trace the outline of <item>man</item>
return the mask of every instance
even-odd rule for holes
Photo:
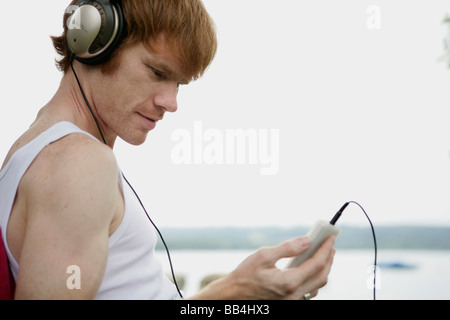
[[[200,0],[93,0],[72,1],[64,20],[65,29],[62,36],[53,38],[55,48],[62,57],[58,64],[64,74],[59,88],[50,102],[41,109],[35,121],[10,149],[0,173],[0,225],[12,272],[16,281],[15,299],[178,299],[180,294],[164,275],[154,253],[156,234],[131,186],[121,172],[112,151],[117,137],[135,146],[145,142],[147,135],[168,112],[176,112],[178,86],[200,78],[213,59],[217,45],[213,23]],[[199,299],[307,299],[318,294],[318,289],[325,285],[334,255],[333,238],[328,239],[314,257],[298,268],[283,271],[276,268],[275,263],[281,258],[297,256],[308,249],[310,242],[305,236],[271,248],[263,248],[246,260],[228,276],[211,284],[192,298]],[[71,284],[70,272],[81,277]]]

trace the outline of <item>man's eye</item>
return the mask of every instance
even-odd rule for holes
[[[160,80],[164,79],[165,75],[164,73],[153,67],[149,65],[146,66],[151,70],[151,71],[156,78],[158,78],[158,80]]]
[[[156,69],[152,68],[154,75],[159,78],[162,79],[164,78],[164,73]]]

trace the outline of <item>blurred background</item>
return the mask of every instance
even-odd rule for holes
[[[179,112],[167,116],[150,135],[144,146],[134,147],[119,141],[115,149],[119,165],[141,196],[171,247],[177,273],[184,276],[188,295],[198,290],[200,280],[208,274],[229,272],[246,256],[262,245],[270,245],[305,233],[317,219],[329,220],[345,201],[356,200],[364,207],[374,223],[379,239],[379,299],[450,299],[450,124],[450,22],[450,4],[445,0],[425,1],[350,0],[346,1],[250,0],[204,1],[217,26],[219,45],[217,57],[203,78],[179,91]],[[0,155],[3,159],[13,142],[31,124],[40,108],[48,102],[58,87],[61,75],[54,66],[55,55],[49,36],[62,33],[62,16],[69,1],[51,0],[40,2],[26,0],[19,5],[11,1],[3,3],[5,13],[0,25],[3,43],[0,64],[0,83],[2,102],[0,116]],[[343,231],[336,245],[339,249],[329,282],[319,299],[370,299],[370,266],[373,262],[373,246],[367,220],[357,206],[350,206],[340,221]],[[232,150],[225,147],[234,138],[243,140]],[[174,154],[183,145],[184,161],[178,161]],[[223,155],[212,159],[211,148]],[[166,263],[165,252],[159,251],[162,263]],[[269,166],[273,167],[269,175],[261,174]]]

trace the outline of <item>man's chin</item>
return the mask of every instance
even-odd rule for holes
[[[135,146],[139,146],[145,143],[147,139],[148,135],[148,132],[146,133],[139,132],[140,134],[133,137],[123,138],[122,139],[122,140],[131,145]]]

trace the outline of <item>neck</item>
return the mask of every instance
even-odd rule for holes
[[[61,121],[61,119],[72,122],[80,128],[96,137],[99,141],[103,143],[105,139],[109,147],[113,148],[117,136],[109,131],[107,126],[103,121],[98,111],[97,106],[93,98],[87,79],[88,76],[85,69],[81,64],[74,62],[75,71],[79,79],[79,84],[71,68],[69,69],[63,77],[59,88],[53,99],[44,109],[52,109],[49,113],[56,117]]]

